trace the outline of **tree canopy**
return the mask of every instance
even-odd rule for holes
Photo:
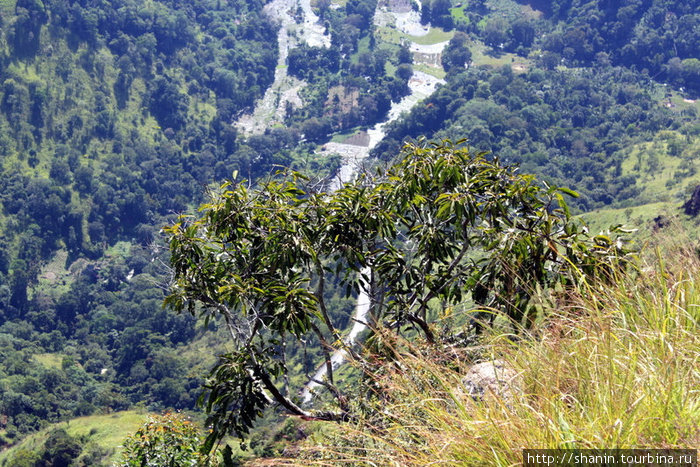
[[[530,322],[533,315],[532,296],[558,283],[568,283],[584,274],[606,277],[623,247],[606,236],[591,237],[570,215],[562,195],[576,195],[568,189],[536,185],[534,178],[470,150],[447,142],[432,146],[407,145],[396,163],[372,176],[364,175],[334,192],[318,191],[299,173],[284,173],[253,188],[246,182],[227,181],[202,209],[201,218],[185,217],[169,228],[173,284],[166,303],[176,309],[224,319],[236,349],[221,357],[206,386],[209,392],[207,405],[213,428],[208,447],[229,431],[242,437],[267,405],[274,402],[296,416],[339,421],[351,417],[347,399],[334,380],[331,352],[347,346],[326,300],[327,283],[344,286],[348,295],[363,291],[370,299],[370,327],[415,328],[429,343],[438,340],[430,301],[437,298],[444,306],[464,302],[469,296],[477,308],[495,310],[517,322]],[[301,407],[295,392],[288,387],[287,339],[301,343],[311,339],[319,342],[327,370],[324,384],[335,397],[336,411],[312,411]]]

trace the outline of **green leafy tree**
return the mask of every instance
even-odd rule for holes
[[[442,54],[441,63],[445,71],[449,72],[454,69],[458,70],[464,68],[467,63],[471,60],[472,55],[471,51],[468,47],[469,40],[466,34],[458,31],[449,42]]]
[[[67,467],[71,465],[72,461],[78,457],[82,451],[82,446],[80,442],[67,434],[65,430],[61,429],[56,429],[50,433],[48,438],[45,443],[44,453],[38,465],[50,467]]]
[[[15,5],[15,10],[16,18],[12,33],[12,42],[16,54],[23,57],[35,55],[39,47],[39,38],[42,25],[46,23],[48,17],[45,6],[41,0],[18,0]]]
[[[295,173],[262,182],[258,188],[229,180],[202,210],[201,219],[186,217],[169,228],[173,285],[165,304],[210,318],[222,317],[236,349],[221,357],[206,384],[206,404],[213,430],[204,447],[209,448],[229,431],[243,437],[266,406],[274,402],[292,414],[306,418],[338,421],[353,418],[346,395],[334,380],[332,352],[340,349],[361,359],[342,338],[326,302],[326,285],[332,281],[345,287],[347,296],[363,293],[369,301],[369,323],[398,330],[414,328],[431,344],[438,339],[428,304],[435,299],[447,305],[463,302],[469,295],[480,306],[487,306],[518,322],[529,322],[533,315],[532,297],[540,290],[578,279],[582,274],[606,277],[613,272],[620,247],[606,236],[591,237],[571,218],[562,194],[576,195],[569,190],[537,185],[531,176],[520,175],[515,169],[448,143],[430,146],[406,145],[399,161],[374,177],[364,176],[334,192],[317,192],[308,187],[307,180]],[[288,385],[287,353],[292,339],[299,345],[315,339],[322,350],[326,379],[320,382],[336,397],[334,410],[308,410],[299,405]]]
[[[172,413],[167,413],[161,416],[153,416],[138,430],[127,438],[124,447],[121,460],[117,465],[121,467],[176,467],[212,465],[206,457],[199,453],[199,447],[201,440],[199,431],[195,425],[180,414]]]
[[[507,39],[507,30],[508,26],[505,20],[501,18],[495,18],[486,23],[483,34],[485,43],[495,48],[501,46]]]

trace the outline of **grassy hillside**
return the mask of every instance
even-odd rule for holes
[[[329,465],[342,462],[352,465],[513,465],[522,462],[522,448],[696,448],[700,442],[700,373],[697,368],[700,361],[700,262],[697,252],[697,242],[680,229],[668,232],[647,248],[636,271],[618,278],[612,288],[584,282],[572,290],[551,297],[543,303],[545,312],[539,328],[515,340],[510,332],[494,330],[481,347],[466,351],[450,347],[424,349],[398,339],[393,346],[400,364],[383,367],[371,377],[377,386],[376,399],[368,402],[374,415],[349,426],[325,427],[299,448],[295,458],[275,459],[270,465]],[[490,382],[475,376],[471,366],[478,362],[497,365]]]
[[[15,466],[19,464],[19,458],[30,453],[38,453],[42,451],[51,431],[63,428],[70,437],[82,439],[84,446],[95,446],[104,453],[101,459],[103,465],[109,465],[118,458],[120,452],[120,444],[126,439],[127,435],[133,432],[146,421],[148,414],[140,411],[130,410],[104,415],[96,415],[76,418],[69,421],[54,424],[25,438],[22,442],[10,448],[0,452],[0,466]]]

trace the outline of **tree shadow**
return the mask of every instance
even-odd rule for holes
[[[495,58],[497,59],[502,57],[503,56],[505,52],[502,50],[497,48],[491,47],[490,47],[485,50],[484,54],[490,57]]]

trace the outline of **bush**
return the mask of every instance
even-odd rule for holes
[[[200,433],[196,426],[182,415],[174,413],[167,413],[161,416],[153,416],[138,430],[125,441],[121,460],[117,465],[121,467],[152,467],[175,466],[181,467],[210,465],[207,458],[199,453],[199,448],[201,441]]]

